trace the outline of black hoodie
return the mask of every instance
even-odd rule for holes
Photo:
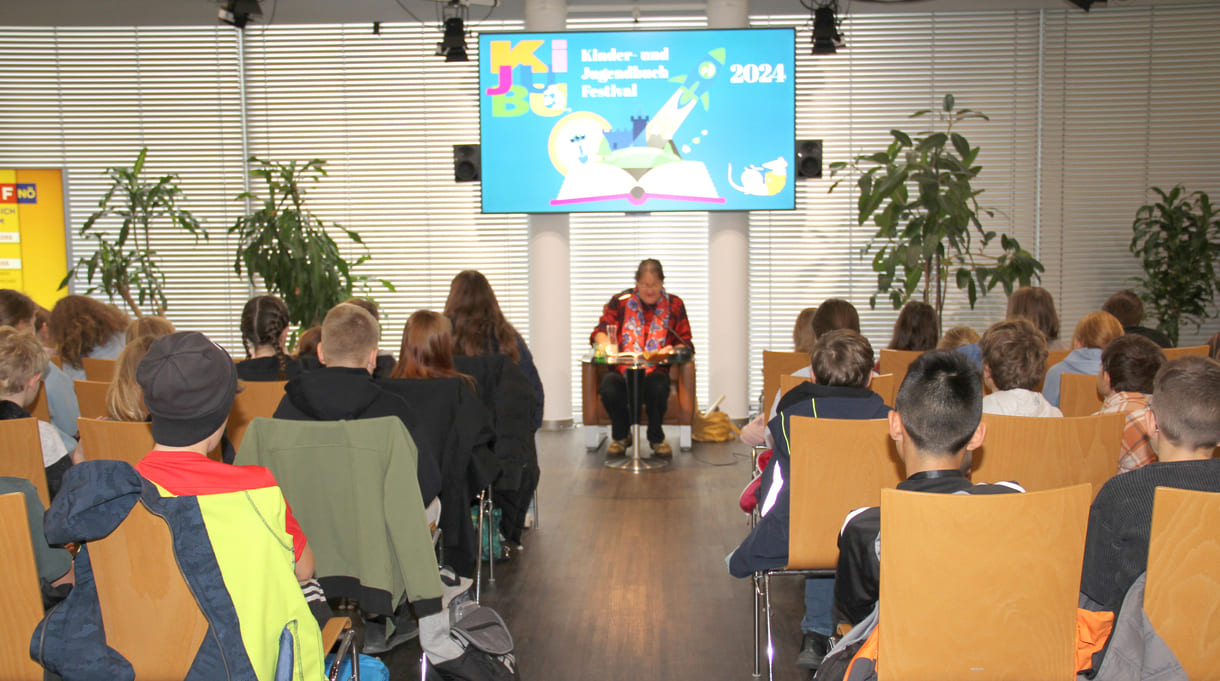
[[[414,424],[414,415],[404,399],[379,387],[366,369],[339,367],[321,367],[303,373],[288,382],[285,388],[285,394],[274,414],[277,419],[320,421],[354,420],[387,416],[395,416],[401,419],[410,434]],[[420,450],[418,456],[418,477],[421,494],[426,504],[437,497],[441,489],[440,452]]]

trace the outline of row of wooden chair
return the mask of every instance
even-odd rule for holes
[[[777,394],[781,395],[800,382],[784,381],[793,373],[810,365],[808,353],[763,350],[764,398],[763,413],[769,414]],[[1061,387],[1060,408],[1066,416],[1086,416],[1097,412],[1101,407],[1102,399],[1096,388],[1097,377],[1093,375],[1063,374]],[[873,378],[872,390],[880,395],[886,404],[893,406],[896,393],[906,375],[907,367],[923,352],[882,349],[879,353],[879,375]],[[1171,360],[1186,355],[1208,356],[1208,345],[1164,349],[1167,359]],[[1070,351],[1066,350],[1049,351],[1047,363],[1048,368],[1062,361]]]
[[[841,420],[793,417],[791,423],[790,505],[788,563],[786,567],[754,574],[756,612],[761,607],[766,623],[766,650],[773,651],[770,599],[770,577],[781,575],[833,576],[838,557],[837,534],[845,516],[853,509],[881,504],[881,490],[894,488],[906,477],[885,420]],[[1030,492],[1087,484],[1090,491],[1084,505],[1116,471],[1124,419],[1120,413],[1077,418],[1047,419],[990,415],[982,416],[988,428],[984,446],[974,453],[972,478],[977,481],[1016,481]],[[755,665],[758,669],[762,631],[755,616]]]
[[[1070,679],[1076,671],[1077,607],[1090,497],[1085,484],[1028,494],[970,496],[925,494],[885,489],[880,494],[886,568],[880,573],[878,677],[889,679],[956,678],[985,679]],[[1198,615],[1220,607],[1220,545],[1208,520],[1220,512],[1220,494],[1160,487],[1155,496],[1143,607],[1155,631],[1165,641],[1190,679],[1212,678],[1220,660],[1215,643],[1220,624]],[[952,582],[952,588],[929,588],[929,575],[940,575],[942,583]]]

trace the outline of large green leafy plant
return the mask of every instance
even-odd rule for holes
[[[112,183],[98,203],[99,209],[88,217],[79,231],[79,235],[97,244],[92,256],[80,258],[60,284],[61,289],[84,268],[86,281],[92,286],[85,293],[103,291],[112,301],[119,296],[137,317],[146,314],[142,306],[151,305],[151,314],[162,315],[166,312],[165,277],[159,265],[159,257],[152,245],[153,226],[167,224],[183,229],[198,239],[208,237],[200,221],[179,205],[184,199],[176,174],[164,175],[154,180],[144,178],[143,171],[148,149],[142,147],[132,168],[114,167],[105,170]],[[117,233],[103,225],[108,217],[122,220]]]
[[[982,169],[976,162],[980,152],[954,127],[969,119],[989,120],[983,113],[955,106],[954,96],[946,95],[936,119],[944,131],[928,130],[913,135],[898,129],[891,130],[892,141],[885,150],[830,164],[831,176],[851,170],[858,174],[858,224],[863,225],[871,219],[877,228],[864,252],[875,250],[872,263],[878,286],[869,303],[875,307],[878,296],[887,296],[897,310],[922,287],[922,299],[935,307],[938,317],[942,314],[950,277],[958,289],[965,289],[971,307],[998,284],[1009,294],[1016,284],[1027,285],[1039,279],[1045,267],[1009,235],[999,235],[999,250],[989,248],[998,234],[984,229],[979,216],[994,217],[994,211],[980,206],[978,199],[983,190],[971,185]],[[912,118],[926,117],[934,113],[931,109],[914,112]],[[831,185],[831,192],[843,181],[842,177]]]
[[[1141,298],[1151,306],[1159,328],[1177,345],[1182,323],[1193,323],[1197,330],[1211,315],[1212,304],[1220,284],[1216,277],[1216,263],[1220,256],[1220,216],[1211,204],[1207,194],[1197,191],[1188,195],[1180,184],[1168,192],[1152,187],[1160,200],[1137,209],[1130,251],[1143,262],[1144,276],[1139,278]]]
[[[302,164],[295,161],[284,164],[252,157],[250,175],[265,182],[267,194],[260,208],[238,219],[228,231],[240,239],[234,267],[239,276],[244,272],[252,283],[257,274],[268,291],[281,297],[288,307],[290,320],[296,325],[318,325],[331,307],[351,297],[358,286],[367,291],[370,279],[353,271],[370,258],[359,233],[334,223],[330,226],[341,231],[363,251],[355,261],[349,262],[343,257],[337,244],[327,232],[327,225],[306,208],[304,183],[317,183],[326,173],[323,159],[314,159]],[[238,195],[239,200],[260,200],[253,192]],[[394,289],[387,280],[379,280],[389,291]]]

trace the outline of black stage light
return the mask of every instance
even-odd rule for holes
[[[224,23],[243,29],[248,23],[251,16],[262,16],[259,0],[224,0],[219,8],[218,17]]]
[[[463,18],[457,17],[452,17],[445,20],[443,40],[439,45],[440,52],[446,57],[445,62],[464,62],[468,60]]]
[[[812,54],[833,54],[844,44],[842,35],[838,32],[838,25],[835,2],[817,7],[814,12],[813,41]]]

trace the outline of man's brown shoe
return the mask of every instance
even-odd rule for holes
[[[607,447],[607,456],[612,457],[620,457],[625,455],[627,449],[631,444],[631,437],[616,440],[612,440]]]
[[[672,456],[672,449],[668,441],[664,440],[656,443],[650,443],[654,455],[659,457],[668,458]]]

